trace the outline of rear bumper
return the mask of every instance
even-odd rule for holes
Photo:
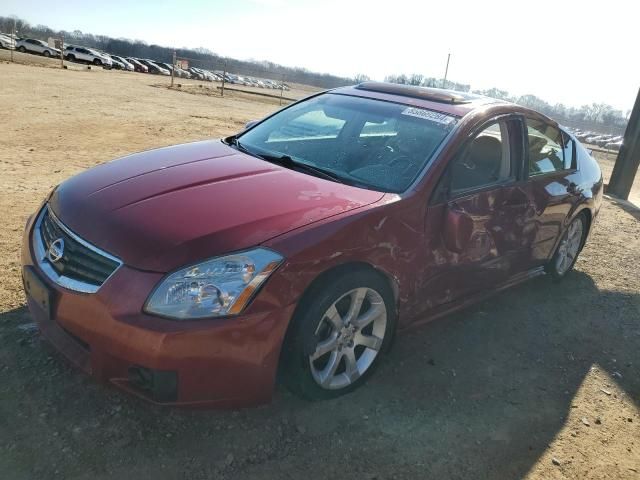
[[[48,279],[34,262],[30,246],[29,235],[25,233],[22,249],[22,268],[31,268],[51,292],[51,316],[27,294],[28,307],[43,336],[74,365],[102,382],[109,383],[154,403],[175,405],[232,408],[268,403],[272,397],[281,345],[294,305],[266,312],[251,313],[233,318],[192,321],[174,321],[158,318],[142,312],[142,304],[163,274],[138,271],[123,265],[95,294],[84,294],[64,289]],[[158,396],[154,392],[141,387],[131,372],[139,368],[153,372],[162,372],[176,379],[173,394]],[[32,231],[30,221],[26,232]]]

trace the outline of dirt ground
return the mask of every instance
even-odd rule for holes
[[[54,185],[84,169],[137,150],[229,134],[277,108],[277,102],[238,94],[225,97],[193,95],[152,86],[158,77],[121,72],[79,71],[0,63],[0,103],[3,127],[0,133],[0,208],[4,225],[0,232],[0,474],[1,479],[290,479],[356,478],[367,479],[640,479],[640,212],[607,200],[574,272],[559,285],[543,277],[503,293],[486,302],[401,336],[371,382],[352,394],[330,402],[308,403],[279,388],[271,405],[242,411],[195,411],[154,407],[100,384],[69,367],[47,344],[41,341],[24,306],[18,253],[25,220]]]

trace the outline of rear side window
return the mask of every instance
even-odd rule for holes
[[[562,133],[559,129],[542,121],[537,120],[527,119],[527,124],[529,159],[529,176],[541,175],[571,168],[572,156],[568,158],[568,167],[566,166],[565,159],[566,148]]]

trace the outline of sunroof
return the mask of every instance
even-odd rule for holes
[[[469,95],[465,96],[464,94],[443,89],[396,84],[379,82],[364,82],[354,87],[357,89],[390,94],[399,95],[442,103],[455,104],[460,104],[471,103],[474,96]]]

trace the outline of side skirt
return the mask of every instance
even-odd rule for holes
[[[502,291],[531,279],[545,274],[544,267],[540,266],[530,270],[514,275],[505,282],[494,289],[489,291],[484,291],[471,296],[463,300],[458,300],[441,306],[429,313],[414,321],[407,326],[397,331],[402,332],[406,332],[416,327],[421,326],[434,320],[466,308],[482,301]]]

